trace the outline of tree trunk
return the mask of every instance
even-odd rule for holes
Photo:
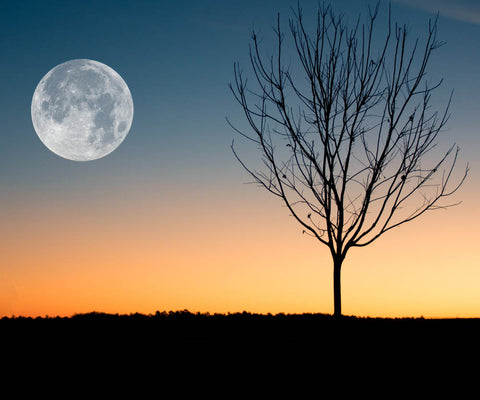
[[[341,293],[341,272],[342,260],[338,258],[334,258],[334,316],[342,316]]]

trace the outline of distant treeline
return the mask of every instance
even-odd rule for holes
[[[245,311],[241,312],[216,313],[202,312],[192,312],[187,309],[174,311],[158,311],[149,314],[135,313],[125,314],[100,312],[94,311],[86,313],[77,313],[70,316],[49,316],[49,315],[33,317],[20,316],[2,317],[0,321],[5,321],[14,320],[18,321],[27,320],[100,320],[127,319],[131,320],[160,319],[239,319],[273,320],[277,319],[302,320],[333,321],[378,321],[390,322],[395,321],[433,321],[437,322],[456,321],[480,322],[480,318],[438,318],[412,317],[365,317],[349,316],[335,317],[330,314],[318,313],[285,313],[281,312],[276,314],[268,313],[264,314]]]
[[[240,342],[265,341],[272,342],[305,342],[320,343],[324,340],[333,340],[344,337],[348,343],[376,340],[404,342],[409,338],[414,338],[418,341],[430,341],[442,338],[447,341],[457,338],[463,341],[470,337],[477,339],[480,335],[480,319],[456,319],[400,318],[378,318],[347,316],[337,317],[327,314],[312,313],[294,314],[261,314],[248,312],[226,313],[205,313],[182,311],[158,311],[152,314],[133,313],[129,314],[117,314],[94,312],[73,315],[69,317],[27,317],[19,316],[0,318],[0,334],[11,332],[22,334],[35,331],[39,335],[46,332],[63,332],[67,335],[89,337],[93,334],[99,337],[118,336],[140,336],[152,339],[162,337],[180,341],[205,342],[233,341]]]
[[[255,318],[264,317],[268,318],[275,317],[281,318],[286,317],[307,317],[305,316],[312,317],[331,318],[331,314],[311,313],[293,314],[279,313],[275,314],[269,313],[265,314],[255,313],[245,311],[241,312],[216,313],[202,312],[192,312],[187,309],[174,311],[157,311],[152,314],[132,313],[128,314],[110,313],[100,312],[94,311],[86,313],[77,313],[70,316],[48,316],[50,315],[33,317],[17,316],[14,315],[10,317],[5,316],[0,319],[3,320],[19,320],[26,319],[30,320],[55,319],[69,319],[90,318],[94,319],[125,318],[135,319],[154,318],[200,318],[209,317],[218,318],[222,318],[226,317],[231,318],[236,318],[240,317],[245,318]],[[343,317],[346,318],[359,318],[357,317]]]

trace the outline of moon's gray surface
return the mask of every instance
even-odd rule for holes
[[[31,115],[34,128],[40,139],[49,150],[64,158],[77,161],[87,161],[96,159],[106,156],[117,148],[129,132],[133,118],[133,102],[131,94],[127,85],[118,73],[108,66],[96,61],[85,59],[77,59],[60,64],[52,69],[41,79],[34,93],[31,106]]]

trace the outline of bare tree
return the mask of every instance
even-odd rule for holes
[[[388,27],[380,37],[375,32],[379,9],[379,3],[374,9],[368,8],[368,17],[363,23],[360,18],[349,28],[343,16],[336,16],[329,5],[320,5],[316,17],[316,31],[309,33],[300,5],[289,22],[291,52],[287,62],[285,55],[285,35],[281,32],[280,15],[275,29],[275,49],[269,57],[262,57],[258,36],[253,32],[250,50],[250,60],[254,78],[252,89],[237,63],[234,68],[235,82],[230,87],[248,122],[247,129],[239,129],[229,123],[239,134],[254,144],[261,153],[261,168],[249,167],[232,144],[232,150],[241,164],[256,182],[272,194],[281,198],[291,214],[303,226],[303,233],[310,235],[328,247],[333,259],[334,315],[341,315],[341,267],[350,248],[368,246],[387,231],[413,220],[430,210],[453,206],[441,201],[456,192],[466,178],[468,167],[454,179],[454,170],[459,150],[455,144],[436,155],[431,151],[436,147],[438,135],[447,122],[451,96],[445,103],[445,112],[431,111],[431,96],[442,82],[428,82],[425,70],[432,53],[443,44],[437,40],[437,20],[430,20],[424,41],[408,41],[406,25],[392,24],[390,7],[388,11]]]

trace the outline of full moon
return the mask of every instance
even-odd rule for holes
[[[96,61],[85,59],[77,59],[60,64],[49,71],[41,80],[37,86],[33,96],[31,107],[32,122],[37,135],[46,147],[56,154],[64,158],[76,161],[88,161],[101,158],[111,153],[122,143],[129,131],[133,120],[133,101],[129,88],[119,74],[108,66]]]

